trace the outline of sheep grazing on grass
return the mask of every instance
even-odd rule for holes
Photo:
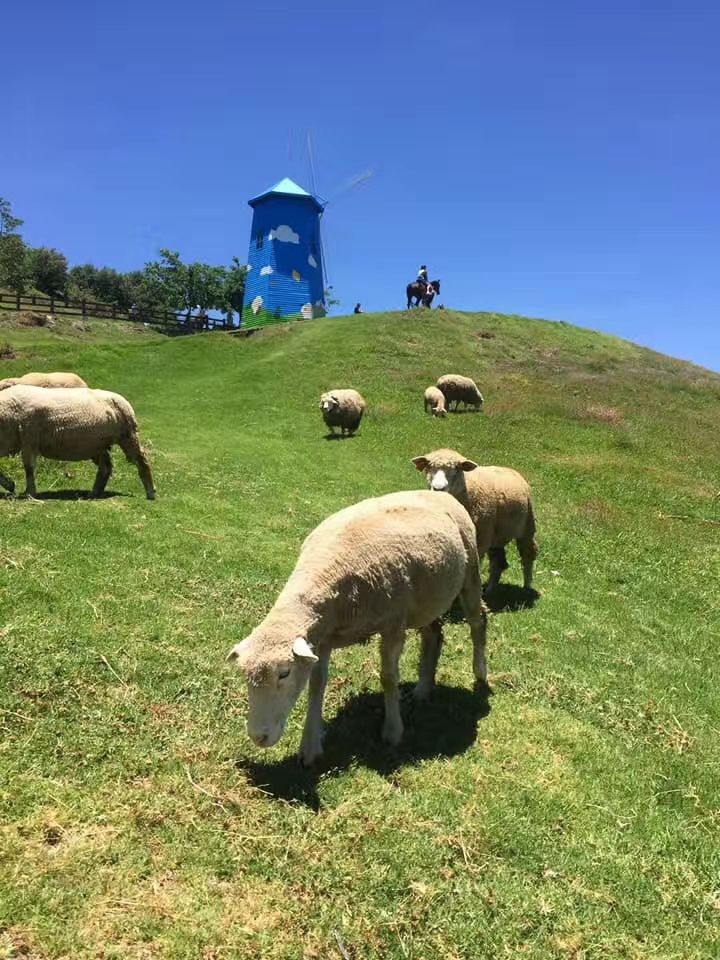
[[[455,402],[455,409],[457,412],[460,402],[464,404],[465,408],[472,406],[475,410],[479,410],[483,403],[484,399],[477,386],[471,378],[459,375],[444,375],[438,379],[436,385],[444,395],[448,410],[452,409],[451,403]]]
[[[87,387],[86,382],[76,374],[68,372],[59,372],[45,373],[31,372],[17,378],[7,378],[0,381],[0,390],[4,390],[17,385],[25,385],[46,388],[56,388],[60,387],[69,388]]]
[[[424,395],[424,406],[425,412],[431,411],[433,416],[440,417],[446,417],[447,413],[445,403],[445,397],[439,388],[435,386],[431,386],[426,389]]]
[[[322,393],[319,404],[325,424],[329,427],[330,433],[334,435],[336,427],[340,427],[342,436],[346,434],[353,435],[358,428],[363,415],[366,409],[366,402],[358,392],[352,389],[338,389]]]
[[[492,591],[497,585],[503,572],[508,567],[504,547],[514,539],[522,561],[524,588],[531,589],[534,563],[537,555],[536,530],[530,488],[524,477],[513,469],[495,466],[479,466],[456,451],[441,449],[413,459],[415,467],[425,474],[429,488],[434,491],[444,491],[453,495],[467,510],[475,525],[477,533],[477,550],[480,557],[488,553],[490,570],[487,591]]]
[[[66,461],[94,460],[98,468],[92,492],[94,496],[102,495],[112,471],[110,448],[115,444],[119,445],[129,461],[135,464],[148,499],[155,499],[155,493],[150,467],[139,441],[135,414],[129,402],[118,394],[86,388],[57,388],[49,390],[32,386],[19,385],[0,392],[0,457],[18,454],[22,457],[26,479],[25,496],[34,496],[36,492],[34,470],[37,456]],[[12,493],[15,488],[11,480],[0,473],[0,484]]]
[[[281,738],[289,713],[309,680],[308,706],[300,750],[300,761],[309,766],[322,754],[322,708],[331,650],[364,641],[376,633],[381,636],[381,677],[385,698],[385,718],[382,734],[384,741],[398,745],[404,733],[399,704],[399,662],[408,628],[419,629],[422,643],[416,698],[423,699],[432,691],[442,642],[441,618],[459,595],[471,632],[474,647],[473,666],[477,681],[486,682],[485,650],[487,613],[483,600],[473,524],[466,510],[450,497],[440,497],[428,491],[410,491],[366,500],[330,516],[305,539],[295,569],[266,618],[249,636],[231,650],[227,660],[235,661],[247,677],[249,698],[248,733],[257,746],[270,747]]]

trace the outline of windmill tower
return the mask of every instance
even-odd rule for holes
[[[243,309],[243,325],[256,326],[283,317],[312,318],[325,315],[325,278],[320,231],[320,219],[326,204],[288,178],[284,178],[268,190],[249,201],[253,215]]]

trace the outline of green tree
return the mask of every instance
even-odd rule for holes
[[[28,285],[27,249],[21,237],[16,234],[2,234],[0,238],[0,288],[5,288],[22,295]]]
[[[228,326],[232,326],[234,313],[241,313],[243,303],[247,270],[246,265],[240,262],[239,257],[233,257],[230,267],[226,269],[224,278],[223,291],[223,303],[217,307],[226,314]]]
[[[10,202],[4,198],[0,198],[0,237],[15,234],[24,221],[18,218],[13,216]]]
[[[28,277],[32,286],[49,296],[60,296],[65,294],[67,283],[67,260],[64,255],[55,249],[44,247],[28,248],[26,260]]]
[[[185,312],[187,319],[191,316],[193,309],[198,308],[203,311],[223,306],[224,300],[225,268],[213,266],[200,262],[186,264],[182,262],[179,253],[165,249],[160,249],[161,260],[146,264],[145,275],[150,289],[156,298],[169,309]]]

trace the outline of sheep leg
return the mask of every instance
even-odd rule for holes
[[[397,746],[401,741],[403,734],[403,725],[400,710],[399,673],[399,662],[403,649],[406,631],[402,628],[395,631],[383,633],[381,637],[381,681],[384,693],[385,705],[385,716],[382,734],[382,739],[390,745]]]
[[[487,669],[485,653],[487,628],[487,608],[482,598],[482,585],[477,565],[473,564],[472,568],[468,572],[468,577],[460,595],[460,599],[466,619],[469,623],[473,642],[473,669],[476,680],[483,684],[487,684]]]
[[[106,486],[112,472],[112,461],[108,451],[104,451],[101,455],[92,459],[98,467],[91,495],[94,497],[99,497],[104,493]]]
[[[499,583],[502,573],[508,568],[508,564],[504,547],[491,547],[488,552],[489,562],[489,577],[486,589],[488,593],[494,590]]]
[[[140,479],[144,487],[146,494],[148,500],[154,500],[156,495],[149,463],[145,454],[140,444],[136,432],[119,440],[119,444],[129,462],[133,463],[137,468]]]
[[[420,701],[426,699],[434,688],[437,665],[441,651],[443,640],[442,625],[439,619],[421,629],[421,650],[418,674],[418,681],[413,693],[414,698]]]
[[[522,562],[523,574],[523,582],[525,590],[530,590],[532,586],[534,563],[537,557],[538,549],[534,534],[535,534],[535,521],[532,506],[530,506],[525,529],[522,536],[516,539],[516,545]]]
[[[322,714],[325,690],[327,683],[330,651],[318,650],[319,659],[314,666],[309,679],[308,704],[305,722],[299,752],[299,759],[302,765],[307,767],[312,765],[322,754],[322,737],[323,733]]]
[[[26,486],[24,496],[34,498],[36,495],[35,472],[36,455],[28,449],[22,449],[22,458],[26,482]]]
[[[0,486],[6,489],[9,493],[13,494],[15,490],[15,485],[13,481],[8,477],[0,472]]]

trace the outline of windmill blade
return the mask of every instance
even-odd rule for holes
[[[334,202],[346,194],[351,192],[371,179],[375,176],[375,168],[369,168],[364,171],[349,179],[343,184],[332,194],[331,199]]]
[[[313,195],[317,196],[316,178],[313,137],[311,133],[308,129],[306,136],[307,153],[310,178],[311,191]]]

